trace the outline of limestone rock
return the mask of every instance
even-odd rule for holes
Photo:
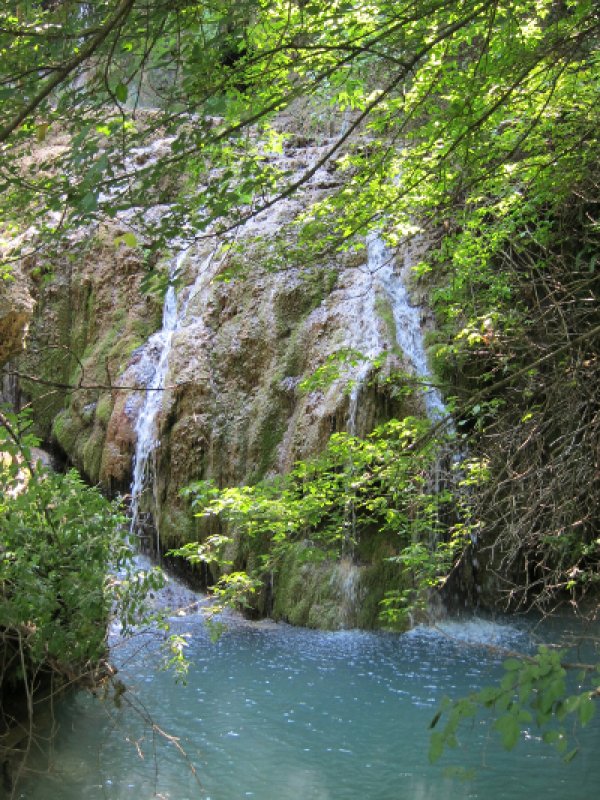
[[[34,301],[29,289],[28,283],[20,267],[15,265],[9,278],[0,279],[0,366],[23,350],[34,306]]]
[[[92,229],[75,266],[67,254],[54,262],[52,279],[40,286],[37,308],[31,327],[32,350],[20,359],[24,370],[58,384],[48,390],[31,383],[20,387],[31,396],[42,435],[60,446],[72,463],[110,492],[129,492],[136,439],[136,423],[159,363],[166,367],[148,464],[152,487],[138,502],[142,515],[151,514],[165,550],[202,535],[180,491],[193,480],[212,479],[219,487],[254,481],[289,470],[295,461],[320,452],[334,431],[348,430],[361,436],[388,418],[416,410],[388,379],[392,372],[411,366],[397,344],[396,325],[385,286],[373,272],[365,249],[329,257],[323,265],[304,265],[298,256],[278,272],[271,268],[274,236],[285,230],[331,178],[321,169],[303,195],[284,201],[238,228],[234,250],[218,240],[190,245],[184,255],[163,251],[158,269],[164,275],[177,264],[176,318],[168,336],[161,332],[162,297],[143,293],[145,267],[142,251],[122,244],[122,219]],[[290,609],[298,586],[304,583],[304,566],[288,570],[296,582],[289,585],[289,605],[282,590],[275,611],[277,616],[311,625],[373,625],[385,581],[367,565],[331,564],[313,574],[313,591],[302,618]],[[286,156],[299,171],[317,159],[313,148],[299,146]],[[389,274],[402,267],[401,260],[391,253]],[[360,588],[370,583],[371,606]]]

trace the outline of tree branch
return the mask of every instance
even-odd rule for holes
[[[40,90],[21,111],[17,113],[13,119],[0,130],[0,143],[7,141],[9,137],[36,109],[51,93],[54,89],[63,83],[66,79],[76,68],[89,59],[115,28],[125,20],[134,6],[135,0],[122,0],[113,14],[82,49],[59,69],[53,77],[46,81]]]

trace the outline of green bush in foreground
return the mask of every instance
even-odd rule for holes
[[[99,666],[105,657],[107,630],[110,617],[114,612],[125,630],[129,630],[144,611],[144,598],[148,588],[160,580],[158,573],[137,572],[133,563],[133,552],[128,542],[124,514],[118,503],[106,500],[97,489],[86,486],[75,470],[60,475],[32,461],[32,438],[17,433],[23,420],[2,413],[0,431],[0,619],[2,685],[29,680],[40,670],[48,669],[76,680]]]

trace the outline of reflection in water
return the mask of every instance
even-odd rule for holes
[[[447,633],[423,628],[401,636],[352,631],[325,633],[291,628],[282,624],[235,622],[217,644],[211,644],[198,612],[183,618],[174,617],[175,628],[193,634],[189,651],[193,666],[187,685],[176,685],[172,675],[157,670],[161,657],[156,636],[149,634],[114,647],[114,656],[129,687],[120,710],[82,693],[69,698],[56,710],[61,731],[54,745],[50,775],[26,780],[19,796],[25,800],[78,800],[168,798],[175,800],[231,800],[242,797],[263,800],[433,800],[460,797],[494,800],[538,797],[575,800],[592,797],[600,779],[600,764],[592,757],[600,726],[593,722],[582,741],[584,753],[568,766],[533,735],[510,754],[503,753],[483,719],[463,731],[461,749],[444,757],[443,767],[428,765],[428,725],[443,695],[458,696],[499,677],[499,661],[480,646],[466,646],[464,639],[523,649],[529,646],[529,634],[514,627],[479,620],[446,623]],[[474,779],[463,784],[444,776],[445,764],[477,769]],[[162,736],[159,729],[180,737],[176,742]]]

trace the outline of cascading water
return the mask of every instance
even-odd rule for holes
[[[376,309],[376,290],[370,260],[368,260],[365,268],[356,275],[356,282],[352,289],[355,299],[356,307],[354,313],[356,324],[354,331],[354,347],[360,352],[362,359],[355,371],[350,392],[346,426],[349,434],[357,435],[357,416],[361,392],[371,370],[373,361],[381,352],[383,347],[378,325]]]
[[[431,375],[428,367],[421,326],[421,309],[411,304],[406,282],[411,265],[407,248],[404,269],[398,272],[394,269],[394,259],[381,236],[373,232],[366,237],[367,253],[366,265],[354,271],[350,292],[354,324],[347,344],[361,354],[361,362],[353,369],[346,422],[346,428],[349,434],[356,436],[359,428],[357,419],[362,393],[373,367],[373,363],[387,349],[378,308],[378,301],[382,301],[390,307],[393,319],[395,340],[416,379],[423,384],[423,397],[427,416],[434,422],[447,416],[447,412],[439,391],[431,385]],[[348,522],[352,540],[355,534],[354,507],[350,505]],[[435,490],[439,489],[439,477],[436,473],[434,477]]]
[[[388,304],[393,318],[395,343],[399,348],[411,372],[422,386],[423,399],[427,416],[434,423],[445,419],[448,413],[440,392],[431,384],[432,378],[428,366],[421,324],[421,309],[411,303],[406,285],[412,265],[409,248],[406,248],[403,269],[396,271],[394,267],[394,259],[381,236],[374,231],[366,237],[367,253],[366,265],[354,280],[355,305],[354,312],[356,323],[353,332],[352,346],[360,352],[364,358],[354,371],[349,399],[346,429],[352,435],[357,435],[357,415],[362,391],[370,374],[374,360],[385,351],[386,345],[381,330],[381,321],[377,312],[378,298]],[[441,460],[437,460],[432,477],[432,490],[437,495],[441,486]],[[354,538],[354,510],[352,506],[350,525]]]
[[[428,417],[433,420],[443,418],[447,412],[440,393],[435,387],[425,385],[431,382],[431,374],[428,367],[420,320],[421,312],[418,306],[412,305],[405,283],[406,277],[395,272],[392,256],[381,237],[372,233],[367,239],[367,251],[369,268],[373,278],[375,286],[379,286],[391,307],[395,326],[396,343],[400,347],[405,358],[409,361],[415,376],[423,382],[425,407]]]
[[[428,367],[421,326],[421,308],[411,304],[406,282],[411,265],[408,258],[403,270],[397,272],[394,268],[394,261],[381,236],[371,232],[367,237],[367,264],[356,273],[352,289],[355,307],[353,313],[355,324],[352,334],[351,346],[361,353],[362,360],[353,372],[346,425],[348,432],[355,436],[357,432],[357,414],[360,403],[360,397],[373,365],[373,361],[385,351],[386,347],[377,310],[377,297],[389,304],[393,316],[395,340],[415,377],[422,383],[425,408],[428,417],[433,421],[443,419],[448,413],[439,391],[431,383],[431,374]]]
[[[170,282],[164,299],[162,322],[162,329],[151,337],[146,347],[140,367],[143,376],[150,374],[147,384],[146,394],[135,424],[136,444],[133,462],[133,470],[131,490],[131,532],[136,533],[140,527],[140,501],[143,492],[150,482],[155,485],[151,475],[151,461],[160,442],[157,427],[157,416],[162,406],[173,336],[180,324],[182,316],[178,314],[176,293],[173,282],[179,271],[187,254],[187,250],[182,250],[174,259],[170,272]],[[156,556],[160,556],[159,524],[155,519],[156,537]]]
[[[140,500],[145,490],[151,488],[154,494],[156,486],[154,462],[160,441],[157,423],[159,414],[162,408],[173,338],[176,332],[190,322],[197,322],[196,318],[188,321],[188,310],[200,291],[214,256],[213,252],[200,264],[195,281],[190,287],[186,297],[178,297],[173,283],[191,252],[183,248],[173,260],[169,274],[170,280],[165,297],[163,308],[162,329],[149,338],[137,370],[147,388],[143,403],[137,415],[135,426],[136,439],[131,490],[131,534],[139,533],[142,526]],[[158,518],[154,518],[156,556],[160,558],[160,534]],[[158,500],[154,496],[154,508],[158,508]]]

